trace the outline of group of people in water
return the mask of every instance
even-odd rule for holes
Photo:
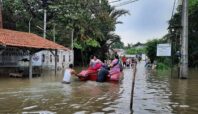
[[[155,60],[154,59],[152,63],[150,59],[146,59],[145,62],[145,67],[148,69],[156,69],[157,65],[157,61]]]
[[[128,56],[128,58],[124,56],[123,55],[122,60],[123,67],[130,68],[130,67],[134,68],[134,67],[137,63],[138,60],[141,61],[138,59],[134,57],[129,58]]]
[[[94,55],[94,56],[91,57],[88,69],[86,70],[90,71],[99,73],[97,74],[98,76],[96,81],[97,81],[101,82],[105,80],[106,77],[105,76],[111,77],[112,75],[117,74],[121,72],[122,72],[122,61],[120,60],[118,55],[115,55],[113,60],[112,60],[110,64],[108,64],[106,60],[104,63]],[[84,72],[78,73],[73,69],[73,65],[71,64],[70,64],[68,69],[65,70],[63,79],[63,83],[70,83],[71,76],[74,75],[78,77],[81,77],[86,76],[87,72]]]
[[[63,79],[63,83],[70,83],[71,76],[74,75],[83,80],[84,79],[88,78],[88,76],[90,76],[92,78],[89,80],[96,80],[94,81],[103,82],[109,80],[115,80],[117,81],[121,79],[119,78],[122,78],[120,74],[125,67],[130,67],[134,68],[136,66],[138,59],[134,58],[126,58],[124,55],[120,60],[119,57],[116,53],[112,61],[108,60],[106,60],[103,62],[94,55],[95,56],[91,56],[89,66],[87,70],[83,70],[79,73],[78,73],[73,69],[73,65],[71,64],[70,64],[68,69],[65,70]],[[94,73],[94,79],[91,76],[93,76]],[[86,79],[88,80],[90,79]]]
[[[101,67],[105,67],[105,68],[109,69],[109,75],[116,74],[114,73],[119,73],[121,70],[121,61],[119,60],[119,56],[117,55],[116,54],[114,58],[110,63],[109,65],[106,61],[104,63],[95,56],[94,55],[90,62],[90,66],[89,69],[98,70],[100,70]]]

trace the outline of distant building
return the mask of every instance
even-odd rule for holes
[[[123,56],[125,54],[125,50],[123,49],[110,49],[109,51],[110,55],[112,55],[116,53],[120,56]]]
[[[73,63],[74,59],[73,55],[73,51],[65,47],[48,40],[41,37],[35,34],[4,29],[0,29],[0,73],[8,74],[9,72],[18,71],[21,67],[24,71],[24,69],[28,71],[29,69],[29,75],[30,79],[32,76],[32,72],[31,68],[38,67],[42,69],[55,69],[55,66],[57,66],[56,69],[61,69],[67,67],[71,63]],[[55,54],[57,59],[56,63],[55,61]]]
[[[135,44],[134,43],[133,48],[139,49],[141,49],[145,48],[145,44],[139,42]]]
[[[5,67],[9,68],[12,67],[28,67],[29,61],[29,50],[26,50],[22,47],[15,47],[13,46],[7,47],[3,45],[0,45],[0,68]],[[0,36],[0,41],[9,44],[9,42],[17,45],[24,45],[29,43],[33,43],[31,37],[36,37],[34,36],[36,35],[22,32],[17,32],[4,29],[5,30],[1,29],[0,32],[2,34],[10,34],[10,36],[3,37],[5,36],[1,35]],[[33,68],[35,66],[40,67],[44,69],[54,69],[55,63],[55,58],[53,54],[55,51],[51,51],[54,52],[52,53],[48,50],[43,50],[39,51],[36,51],[35,55],[34,53],[32,59],[32,64]],[[60,69],[68,67],[69,64],[73,63],[74,59],[73,55],[73,51],[67,48],[67,50],[63,49],[61,49],[57,50],[57,65],[58,69]],[[19,41],[14,41],[10,40],[12,36],[13,35],[16,37],[22,37],[27,36],[27,41],[22,40],[18,39]],[[41,45],[40,42],[38,41],[38,45]],[[35,36],[41,38],[43,37]],[[16,43],[18,42],[18,44]]]

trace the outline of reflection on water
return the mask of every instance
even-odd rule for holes
[[[135,91],[136,92],[135,96],[134,113],[139,114],[197,114],[198,112],[198,93],[197,89],[198,85],[198,70],[194,69],[195,70],[190,70],[189,75],[189,79],[185,80],[181,80],[177,78],[177,71],[175,71],[171,79],[171,72],[169,71],[145,71],[142,65],[144,64],[139,64],[138,68],[139,72],[137,72],[136,88]]]
[[[124,69],[124,79],[121,84],[105,83],[99,83],[91,81],[81,82],[74,77],[71,84],[63,84],[61,83],[63,75],[62,71],[56,76],[54,76],[54,72],[47,72],[40,77],[30,80],[26,79],[8,78],[0,78],[0,113],[18,113],[27,114],[31,113],[50,114],[94,114],[129,114],[130,112],[129,108],[132,78],[132,69]],[[170,78],[170,72],[161,72],[153,71],[151,72],[144,69],[144,62],[138,64],[137,68],[138,67],[135,87],[134,102],[134,114],[197,114],[198,110],[198,93],[197,89],[198,85],[198,77],[196,76],[198,73],[196,70],[192,71],[188,80],[179,80],[175,78]]]
[[[62,78],[62,72],[59,72],[59,76],[54,76],[53,72],[49,73],[49,72],[38,78],[34,78],[31,80],[26,79],[4,78],[0,78],[0,113],[21,113],[26,114],[30,113],[51,114],[57,113],[60,114],[71,114],[73,113],[78,114],[101,113],[116,113],[114,112],[123,113],[129,113],[129,107],[125,103],[129,104],[129,91],[126,91],[127,87],[130,90],[130,86],[125,85],[130,85],[131,81],[131,72],[132,72],[129,68],[126,72],[126,77],[123,81],[127,83],[123,84],[103,83],[98,83],[93,81],[81,82],[74,77],[71,84],[61,84]],[[125,108],[127,110],[121,110]]]

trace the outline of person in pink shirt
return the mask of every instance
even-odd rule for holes
[[[90,61],[89,68],[87,69],[92,70],[96,70],[97,71],[101,66],[103,64],[101,60],[100,60],[95,56],[93,56]]]
[[[121,72],[120,65],[120,61],[118,55],[115,55],[115,57],[113,61],[111,62],[110,67],[111,68],[109,72],[109,75],[114,75],[112,74],[120,73]]]

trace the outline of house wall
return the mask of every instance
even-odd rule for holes
[[[2,53],[0,53],[0,70],[4,68],[13,68],[24,67],[28,67],[29,64],[28,59],[29,61],[29,56],[27,51],[25,52],[19,49],[14,49],[14,48],[12,49],[7,49]],[[53,54],[49,51],[41,51],[33,55],[32,64],[34,66],[40,67],[44,69],[54,69],[55,67],[55,59]],[[67,51],[59,50],[58,53],[58,57],[57,68],[60,69],[65,68],[69,66],[69,64],[73,64],[74,59],[74,55],[72,50]]]
[[[21,61],[23,58],[23,56],[27,56],[28,54],[28,52],[17,48],[7,48],[4,50],[5,49],[1,49],[0,58],[0,76],[9,76],[7,75],[11,72],[15,72],[19,70],[19,64],[17,64],[23,62]]]
[[[27,53],[29,52],[25,51],[15,48],[6,48],[6,50],[3,50],[1,54],[0,52],[0,68],[7,67],[16,67],[20,66],[17,64],[22,60],[23,56],[27,56],[29,54]]]
[[[43,51],[39,52],[33,55],[32,61],[32,65],[35,66],[40,66],[44,69],[55,69],[55,58],[53,54],[49,51]],[[57,53],[58,58],[56,59],[58,59],[57,62],[57,68],[59,69],[63,69],[69,66],[69,64],[73,64],[74,59],[73,58],[73,51],[69,50],[71,51],[67,51],[59,50]],[[53,53],[55,53],[54,51]]]

